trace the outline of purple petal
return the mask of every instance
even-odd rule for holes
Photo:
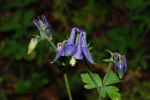
[[[89,48],[82,47],[83,53],[86,59],[92,64],[94,64],[94,61],[88,49]]]
[[[45,32],[48,37],[52,37],[52,33],[51,29],[47,28],[45,31]]]
[[[79,29],[75,27],[75,28],[72,29],[71,34],[68,40],[68,44],[74,44],[75,32],[78,31],[79,31]]]
[[[87,47],[86,34],[83,30],[83,34],[82,43],[82,47]]]
[[[122,68],[121,68],[123,73],[125,73],[127,68],[126,62],[126,58],[123,54],[122,59],[122,65],[121,63]]]
[[[115,65],[115,69],[118,74],[120,72],[121,64],[119,62],[119,58],[118,53],[115,53],[113,59],[114,57]]]
[[[40,32],[41,29],[39,25],[39,20],[38,22],[35,18],[33,21],[33,22],[34,23]]]
[[[87,47],[86,36],[86,34],[83,30],[82,43],[82,47],[83,53],[86,59],[92,64],[94,64],[94,61]]]
[[[83,33],[81,31],[80,33],[77,44],[77,51],[74,55],[73,54],[74,58],[79,59],[83,59],[83,57],[81,45],[81,40]]]
[[[122,77],[122,76],[126,71],[127,66],[126,65],[126,60],[125,56],[121,56],[120,54],[116,53],[114,54],[115,68],[115,69],[118,75]],[[120,57],[122,58],[119,58]],[[120,60],[121,60],[121,61],[120,62]]]
[[[120,66],[121,68],[121,64],[118,64],[120,63],[115,61],[115,69],[118,74],[121,70]]]
[[[72,56],[77,50],[76,46],[75,46],[71,44],[66,44],[64,47],[64,55],[67,56]]]
[[[42,19],[44,23],[47,27],[51,27],[50,26],[45,16],[46,15],[42,15]]]
[[[53,62],[55,62],[61,55],[62,57],[62,55],[64,51],[64,47],[62,47],[58,52],[56,55],[56,56]]]

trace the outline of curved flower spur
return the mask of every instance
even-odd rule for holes
[[[73,28],[71,32],[71,34],[67,42],[67,44],[66,44],[62,47],[61,48],[56,55],[56,56],[53,62],[54,62],[61,56],[72,56],[76,59],[81,59],[79,60],[83,59],[83,55],[91,64],[95,64],[94,63],[93,59],[88,49],[86,39],[86,32],[82,30],[80,30],[77,28]],[[77,44],[74,44],[75,34],[77,31],[79,35],[78,39]]]

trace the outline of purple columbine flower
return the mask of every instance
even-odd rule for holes
[[[41,20],[39,16],[38,19],[34,19],[33,22],[36,26],[40,32],[44,32],[48,37],[52,37],[52,30],[51,26],[48,22],[45,16],[43,15],[40,17],[42,18]]]
[[[56,55],[56,56],[53,62],[54,62],[61,56],[72,56],[76,59],[81,59],[79,60],[83,59],[83,55],[90,63],[94,64],[93,58],[92,57],[88,49],[86,39],[86,33],[82,30],[77,29],[79,28],[73,28],[70,36],[67,42],[67,44],[66,44],[60,49]],[[79,37],[76,45],[74,44],[75,34],[77,32],[79,33]]]
[[[114,53],[114,54],[115,68],[118,75],[120,79],[121,78],[122,78],[125,72],[126,72],[127,66],[126,62],[126,58],[123,54],[123,56],[117,53]]]

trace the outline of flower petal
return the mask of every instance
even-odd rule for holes
[[[34,23],[40,32],[41,29],[39,25],[39,22],[35,19],[33,19],[33,23]]]
[[[71,44],[66,44],[64,47],[64,56],[72,56],[77,50],[76,46],[75,46]]]
[[[42,30],[45,30],[47,28],[45,24],[44,22],[43,24],[43,21],[39,19],[39,25]]]
[[[118,63],[120,62],[115,62],[115,69],[117,73],[121,72],[121,64]]]
[[[50,25],[47,20],[45,16],[46,15],[42,15],[42,19],[44,23],[47,27],[50,27]]]
[[[45,32],[48,37],[52,37],[52,29],[48,28],[45,30]]]
[[[119,62],[119,55],[122,56],[120,54],[116,53],[114,53],[114,58],[113,56],[115,63],[115,69],[118,74],[121,70],[121,64]]]
[[[84,55],[87,60],[92,64],[94,64],[94,61],[87,47],[86,34],[83,30],[83,35],[81,41],[82,39],[82,45],[81,45],[83,52]]]
[[[122,58],[122,65],[121,63],[122,68],[121,69],[123,73],[125,73],[127,68],[126,61],[126,57],[124,55],[120,58]]]
[[[79,31],[79,29],[75,27],[74,27],[71,32],[71,34],[68,40],[68,44],[74,44],[75,32],[78,31]]]
[[[82,47],[83,53],[86,59],[92,64],[94,64],[94,61],[88,49],[84,47]]]
[[[61,55],[62,57],[62,55],[64,51],[64,45],[58,52],[56,55],[56,56],[53,62],[55,62]]]
[[[81,41],[83,33],[81,32],[80,32],[77,44],[77,51],[74,55],[73,54],[74,58],[79,59],[83,59],[82,49],[81,46]]]

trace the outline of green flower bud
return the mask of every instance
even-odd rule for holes
[[[34,39],[33,37],[30,41],[28,48],[28,55],[32,53],[36,46],[38,42],[38,38],[36,36]]]

